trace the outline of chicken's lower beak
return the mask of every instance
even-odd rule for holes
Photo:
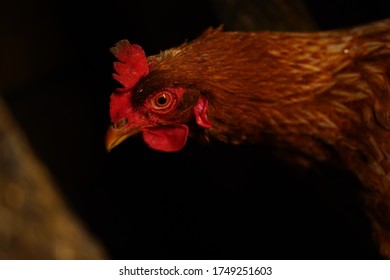
[[[112,126],[110,126],[106,134],[105,142],[106,150],[109,152],[115,147],[131,136],[139,132],[140,131],[140,127],[133,127],[129,128],[125,127],[119,129]]]

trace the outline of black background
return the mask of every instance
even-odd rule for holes
[[[380,258],[371,241],[368,223],[356,198],[356,190],[361,187],[355,178],[348,173],[326,166],[319,165],[317,170],[302,170],[283,164],[271,155],[266,148],[236,147],[215,143],[210,146],[203,146],[191,140],[181,152],[167,154],[150,150],[139,137],[130,138],[107,155],[104,146],[104,134],[109,123],[108,110],[109,96],[115,85],[111,77],[113,56],[107,51],[116,41],[125,38],[142,46],[148,55],[182,43],[186,39],[193,39],[209,26],[217,26],[222,23],[212,3],[206,0],[190,1],[94,1],[89,4],[78,1],[19,1],[9,5],[9,30],[17,30],[18,24],[34,23],[29,35],[35,43],[29,46],[30,57],[40,56],[31,69],[40,69],[40,64],[52,60],[56,62],[31,78],[3,90],[3,95],[37,153],[52,173],[70,207],[78,214],[90,231],[100,239],[113,259],[375,259]],[[313,1],[305,1],[315,23],[322,30],[349,26],[389,17],[389,5],[382,1]],[[33,38],[45,38],[45,44],[36,43]],[[48,33],[40,33],[50,27]]]

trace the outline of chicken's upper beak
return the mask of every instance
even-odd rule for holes
[[[126,126],[127,122],[127,119],[122,119],[122,120],[115,124],[110,125],[109,129],[107,131],[105,141],[106,150],[109,152],[115,147],[124,141],[124,140],[140,131],[140,127],[132,127]]]

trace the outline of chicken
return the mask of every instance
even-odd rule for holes
[[[275,149],[288,148],[317,161],[325,161],[341,164],[356,175],[366,188],[362,193],[365,208],[372,225],[373,238],[384,258],[390,259],[390,33],[390,18],[355,27],[315,32],[225,32],[222,27],[210,28],[194,40],[148,57],[140,46],[122,40],[110,49],[118,61],[114,62],[113,78],[121,84],[110,96],[110,115],[112,123],[106,135],[106,145],[108,152],[130,136],[139,133],[150,148],[165,152],[179,151],[184,147],[189,136],[204,143],[219,141],[232,144],[272,144]]]

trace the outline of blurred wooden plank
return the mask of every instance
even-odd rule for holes
[[[28,145],[26,139],[8,111],[4,102],[0,98],[0,259],[106,259],[106,254],[100,243],[84,228],[82,223],[77,218],[67,207],[45,166],[38,160]]]

